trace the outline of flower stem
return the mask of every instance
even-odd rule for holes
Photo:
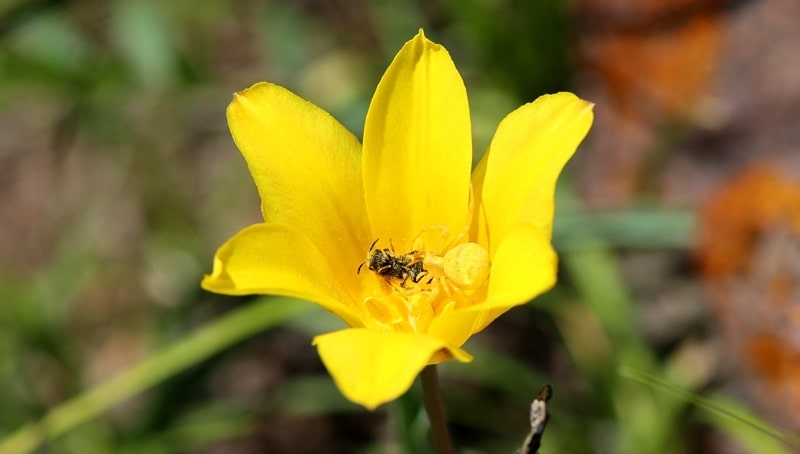
[[[437,370],[435,365],[429,365],[424,368],[420,375],[423,389],[425,409],[428,415],[434,440],[435,450],[436,454],[454,454],[454,448],[449,434],[439,382]]]

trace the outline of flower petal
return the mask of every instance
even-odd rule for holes
[[[530,226],[520,226],[508,234],[499,245],[493,260],[486,301],[463,309],[467,311],[491,311],[495,309],[507,309],[527,302],[550,288],[555,284],[557,276],[557,255],[550,244],[549,235],[537,228]],[[492,321],[497,314],[489,320],[481,320],[479,324],[484,326]]]
[[[405,250],[423,228],[433,225],[444,225],[454,237],[462,231],[468,220],[467,214],[471,160],[471,130],[468,101],[464,84],[448,53],[443,47],[428,40],[421,32],[403,46],[382,78],[370,105],[365,125],[363,159],[365,193],[372,230],[377,237],[392,239],[395,246]]]
[[[484,213],[487,225],[478,224],[478,229],[488,228],[488,232],[477,232],[477,238],[488,238],[488,246],[492,255],[502,240],[519,224],[533,225],[550,235],[552,231],[555,185],[560,172],[588,131],[593,120],[592,104],[582,100],[569,92],[543,96],[517,109],[502,120],[486,154],[474,173],[473,182],[476,194],[480,194],[480,206]]]
[[[350,326],[361,326],[360,319],[353,310],[355,298],[352,292],[341,285],[344,273],[355,273],[355,269],[341,267],[330,263],[327,258],[306,236],[289,226],[278,224],[255,224],[240,231],[216,252],[212,274],[204,276],[201,286],[211,292],[233,295],[256,294],[274,294],[301,298],[313,301],[341,318]]]
[[[427,330],[427,334],[447,341],[450,345],[461,346],[468,340],[471,335],[478,331],[486,316],[486,311],[466,310],[455,309],[455,304],[449,304],[432,320]]]
[[[536,228],[524,225],[511,232],[499,246],[495,255],[489,282],[488,296],[484,302],[455,311],[452,317],[462,321],[461,330],[466,330],[469,325],[468,314],[475,313],[475,318],[470,327],[470,336],[483,330],[497,318],[515,306],[523,304],[551,288],[557,280],[557,256],[550,244],[548,235]]]
[[[434,337],[407,332],[369,330],[361,328],[343,330],[314,337],[313,345],[317,345],[320,357],[343,394],[350,400],[365,406],[371,410],[381,404],[397,398],[408,390],[419,373],[432,359],[439,350],[444,349],[457,359],[471,360],[468,354],[464,358],[460,349],[451,348],[441,340]]]
[[[328,257],[335,257],[348,269],[354,269],[363,258],[365,248],[372,240],[367,221],[361,174],[360,144],[356,138],[326,112],[282,87],[267,83],[257,83],[248,89],[236,94],[227,111],[229,127],[236,143],[246,160],[262,201],[262,213],[266,222],[292,226],[314,242]]]

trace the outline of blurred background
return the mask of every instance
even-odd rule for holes
[[[800,3],[795,0],[665,0],[657,2],[582,0],[287,1],[5,0],[0,3],[0,437],[44,416],[49,409],[119,374],[226,314],[263,302],[264,297],[225,297],[202,292],[198,282],[211,267],[214,250],[236,231],[259,220],[259,202],[249,174],[227,131],[225,109],[233,93],[263,79],[281,84],[328,111],[359,137],[373,88],[396,51],[422,27],[429,38],[446,46],[463,76],[470,96],[477,161],[504,114],[544,93],[568,89],[596,103],[596,123],[559,184],[554,240],[561,256],[559,286],[532,303],[510,311],[466,345],[476,362],[441,366],[444,396],[457,446],[469,453],[513,452],[526,436],[529,403],[543,385],[552,384],[551,420],[543,439],[543,453],[793,453],[799,446],[780,442],[781,430],[800,433],[800,131]],[[425,452],[425,427],[417,387],[399,401],[371,413],[341,398],[309,342],[313,335],[342,326],[334,317],[303,302],[275,300],[276,304],[307,305],[309,310],[193,364],[39,448],[41,453],[218,453]],[[737,416],[739,411],[755,413],[766,425]]]

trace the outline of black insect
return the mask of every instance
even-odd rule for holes
[[[425,274],[422,261],[414,258],[415,250],[406,254],[399,255],[394,252],[394,247],[381,249],[373,249],[378,240],[377,238],[370,246],[367,259],[358,266],[357,273],[359,275],[363,266],[367,264],[369,270],[384,278],[388,282],[394,279],[401,281],[400,286],[404,288],[408,280],[418,283]]]

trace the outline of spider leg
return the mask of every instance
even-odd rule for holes
[[[422,245],[420,241],[422,236],[426,233],[433,230],[439,230],[442,234],[443,240],[449,236],[449,229],[444,225],[438,224],[425,227],[419,232],[412,242],[412,248],[415,252],[422,249]]]
[[[473,217],[474,212],[474,208],[473,187],[470,181],[469,191],[468,206],[468,212],[467,217],[464,228],[462,230],[447,246],[445,250],[449,249],[462,242],[469,233]]]
[[[447,278],[443,278],[439,280],[439,282],[441,287],[444,291],[447,297],[448,296],[449,297],[453,295],[453,289],[447,282]]]

